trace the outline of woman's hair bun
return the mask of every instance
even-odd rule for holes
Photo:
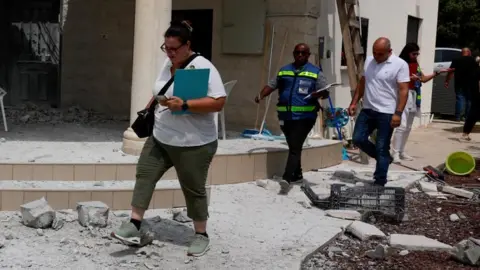
[[[171,27],[182,27],[188,29],[191,33],[193,30],[191,21],[187,20],[174,20],[176,21],[172,21],[170,24]]]

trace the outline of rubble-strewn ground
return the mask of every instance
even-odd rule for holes
[[[423,235],[449,245],[454,246],[461,241],[470,237],[478,238],[480,234],[480,202],[476,200],[470,200],[454,197],[450,197],[446,200],[430,197],[423,193],[407,194],[406,219],[400,223],[394,223],[390,220],[386,220],[377,215],[367,220],[388,235],[393,234]],[[303,269],[317,269],[318,261],[334,263],[341,269],[403,269],[418,270],[457,269],[478,269],[478,268],[465,265],[454,260],[448,252],[432,251],[411,251],[406,255],[402,256],[397,253],[382,260],[375,260],[366,256],[366,252],[373,249],[380,244],[386,244],[387,240],[375,240],[361,241],[350,236],[343,236],[335,242],[315,254],[303,264]],[[333,248],[341,248],[341,253],[333,254],[328,252]],[[449,219],[452,214],[458,215],[460,219],[456,221]],[[450,175],[450,179],[456,178]]]
[[[63,215],[67,222],[63,228],[58,231],[47,229],[43,231],[44,235],[21,224],[19,215],[14,213],[0,212],[0,238],[6,237],[5,245],[0,251],[0,269],[124,269],[148,269],[147,266],[156,269],[298,269],[302,258],[338,233],[349,222],[326,217],[320,209],[307,209],[296,201],[300,191],[297,186],[289,196],[278,196],[278,183],[269,180],[269,189],[257,187],[254,183],[216,186],[212,187],[210,210],[209,234],[212,240],[212,249],[204,256],[191,261],[185,256],[189,238],[192,234],[191,224],[178,223],[172,220],[172,212],[167,210],[152,210],[147,212],[151,227],[156,234],[157,244],[146,247],[141,251],[123,246],[118,241],[109,239],[108,234],[124,220],[128,220],[129,212],[115,212],[121,216],[110,215],[110,223],[108,228],[91,231],[80,226],[76,220],[76,214],[72,212]],[[150,255],[136,254],[142,251]]]

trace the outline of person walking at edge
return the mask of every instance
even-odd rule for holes
[[[407,103],[401,118],[401,123],[399,127],[395,129],[392,141],[392,154],[394,163],[401,163],[401,160],[412,161],[412,157],[405,153],[405,147],[412,128],[415,116],[421,117],[421,85],[433,79],[442,73],[448,72],[448,69],[443,69],[428,75],[424,75],[418,63],[418,57],[420,54],[420,47],[415,43],[407,43],[399,55],[409,66],[410,81],[409,86],[409,93]]]
[[[445,83],[445,88],[448,89],[450,84],[450,80],[454,77],[454,85],[456,101],[455,110],[455,121],[460,122],[463,116],[467,117],[471,108],[471,99],[470,95],[472,91],[472,87],[475,75],[478,65],[473,57],[469,48],[463,48],[461,52],[461,56],[453,60],[450,66],[450,71],[446,78]]]
[[[390,146],[393,129],[401,125],[401,118],[407,102],[408,94],[408,87],[410,80],[409,68],[407,63],[392,53],[391,43],[388,38],[383,37],[376,40],[373,46],[373,56],[368,56],[365,62],[363,75],[358,85],[348,111],[351,116],[355,115],[358,102],[363,98],[363,108],[357,117],[352,138],[354,144],[371,157],[376,159],[376,168],[374,174],[374,185],[379,186],[384,186],[387,181],[387,175],[389,166],[393,160],[390,154]],[[377,130],[376,139],[374,144],[368,139],[374,130]]]
[[[476,122],[480,121],[480,68],[478,65],[478,60],[477,65],[475,70],[473,79],[471,83],[471,90],[470,97],[471,107],[467,116],[466,117],[465,122],[463,128],[463,132],[459,140],[468,142],[471,141],[470,134],[473,130],[475,126]]]
[[[308,60],[310,56],[310,49],[307,44],[301,43],[296,45],[293,52],[294,62],[282,67],[275,78],[268,83],[255,98],[255,102],[258,103],[277,89],[279,90],[279,96],[277,106],[277,110],[280,127],[285,136],[289,150],[288,157],[283,176],[280,182],[281,190],[282,194],[288,193],[291,184],[295,182],[299,182],[303,180],[301,164],[301,156],[303,145],[308,135],[315,123],[320,106],[317,98],[328,98],[328,91],[322,91],[318,93],[313,92],[326,86],[326,80],[321,68],[310,63]],[[306,95],[313,94],[312,98],[305,100]]]
[[[117,230],[113,232],[112,236],[128,244],[141,246],[153,241],[140,232],[141,225],[145,212],[149,206],[157,182],[169,168],[175,167],[180,185],[186,202],[188,216],[192,219],[195,232],[193,240],[188,249],[187,254],[193,256],[201,256],[208,250],[210,241],[206,228],[209,215],[208,208],[206,185],[207,176],[210,164],[217,149],[217,129],[214,119],[215,115],[224,107],[226,94],[222,80],[217,70],[210,61],[201,56],[197,55],[185,68],[210,69],[207,97],[189,100],[183,100],[173,95],[173,84],[168,88],[164,99],[160,98],[160,106],[156,108],[153,135],[146,140],[136,168],[136,179],[131,206],[132,210],[130,221],[123,223]],[[173,22],[164,35],[164,43],[161,48],[168,56],[157,78],[153,92],[156,96],[165,84],[184,63],[192,58],[194,54],[191,49],[192,28],[186,21],[179,23]],[[175,115],[173,111],[188,111],[192,114]]]

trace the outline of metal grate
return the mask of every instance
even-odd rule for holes
[[[398,221],[402,221],[405,214],[405,191],[403,188],[393,187],[366,186],[364,187],[348,187],[343,184],[334,184],[331,186],[330,197],[321,200],[314,192],[308,184],[303,184],[302,190],[315,206],[324,209],[341,209],[356,210],[366,212],[379,212],[384,215],[392,217]]]

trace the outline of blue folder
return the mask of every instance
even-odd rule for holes
[[[210,72],[210,69],[180,69],[175,71],[174,84],[173,95],[180,98],[184,100],[190,100],[194,99],[203,98],[207,96],[208,88],[208,84]],[[186,114],[190,113],[181,111],[179,112],[171,112],[176,115]]]

